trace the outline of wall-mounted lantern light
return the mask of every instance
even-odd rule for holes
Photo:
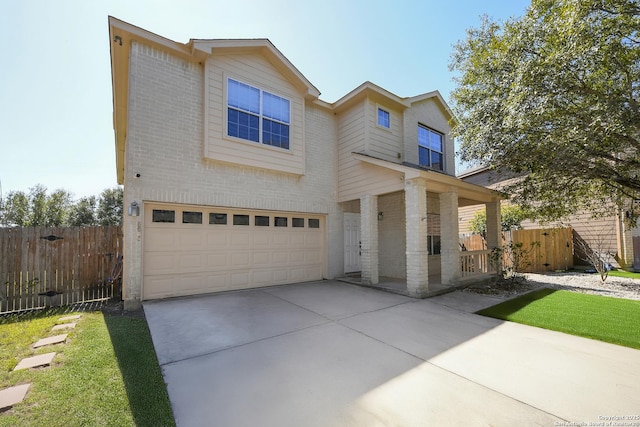
[[[378,220],[381,221],[383,220],[383,212],[379,212],[378,215]]]
[[[129,216],[136,216],[136,217],[140,215],[140,207],[137,202],[138,201],[133,201],[129,207],[128,212]]]

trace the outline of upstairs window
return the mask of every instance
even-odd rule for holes
[[[386,128],[390,128],[390,116],[389,112],[384,110],[380,108],[378,108],[378,117],[377,121],[378,125]]]
[[[424,166],[430,168],[442,171],[444,170],[443,143],[443,135],[422,125],[418,125],[418,139],[419,161],[420,166]]]
[[[232,79],[228,79],[227,97],[228,115],[227,132],[229,136],[286,149],[289,149],[290,105],[289,100]]]

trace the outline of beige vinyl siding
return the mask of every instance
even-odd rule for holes
[[[352,156],[353,152],[360,153],[365,150],[366,126],[365,111],[368,101],[364,101],[339,114],[337,127],[338,131],[338,202],[356,199],[365,194],[382,194],[402,190],[404,186],[402,174],[383,168],[363,163]]]
[[[459,224],[459,233],[471,233],[470,226],[470,221],[474,216],[476,212],[482,211],[486,210],[484,205],[473,205],[471,206],[460,207],[458,210]]]
[[[402,152],[402,123],[401,114],[384,105],[369,100],[367,104],[368,112],[367,116],[368,118],[367,124],[369,131],[369,135],[368,154],[375,157],[394,162],[401,162]],[[388,112],[390,117],[390,127],[386,128],[379,126],[377,122],[378,116],[378,107]]]
[[[404,159],[408,162],[415,164],[419,164],[418,151],[417,125],[421,124],[443,134],[444,138],[444,146],[443,154],[445,161],[444,172],[449,175],[455,176],[455,155],[454,140],[450,133],[450,127],[447,117],[440,104],[433,97],[413,104],[404,114]]]
[[[236,54],[221,56],[212,55],[207,61],[205,67],[205,103],[209,106],[205,118],[205,157],[214,160],[303,175],[305,171],[304,154],[305,150],[304,127],[304,100],[301,94],[297,92],[293,85],[281,76],[275,68],[266,59],[259,55]],[[228,77],[285,98],[290,101],[291,116],[290,131],[290,150],[283,149],[227,136],[226,126],[227,120],[226,85]]]

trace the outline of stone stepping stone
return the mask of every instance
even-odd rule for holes
[[[73,320],[77,320],[81,318],[81,315],[73,315],[64,317],[58,319],[58,321],[63,322],[67,322]]]
[[[62,335],[58,335],[46,338],[41,339],[35,343],[33,344],[33,348],[37,348],[48,345],[61,343],[66,341],[67,335],[68,334],[60,334]]]
[[[68,323],[56,325],[52,328],[52,332],[53,331],[68,329],[74,329],[76,325],[76,323],[74,322],[72,323]]]
[[[0,410],[6,409],[18,403],[23,401],[29,388],[31,384],[24,384],[22,385],[15,386],[0,390]]]
[[[32,368],[41,366],[50,365],[52,361],[56,354],[55,352],[53,352],[22,359],[14,369],[14,371]]]

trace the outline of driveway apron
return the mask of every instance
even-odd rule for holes
[[[495,299],[459,292],[424,301],[333,281],[324,281],[144,303],[144,309],[178,426],[331,426],[530,425],[553,426],[562,423],[598,423],[611,416],[634,416],[640,413],[640,351],[531,327],[504,322],[468,313],[495,303]]]

